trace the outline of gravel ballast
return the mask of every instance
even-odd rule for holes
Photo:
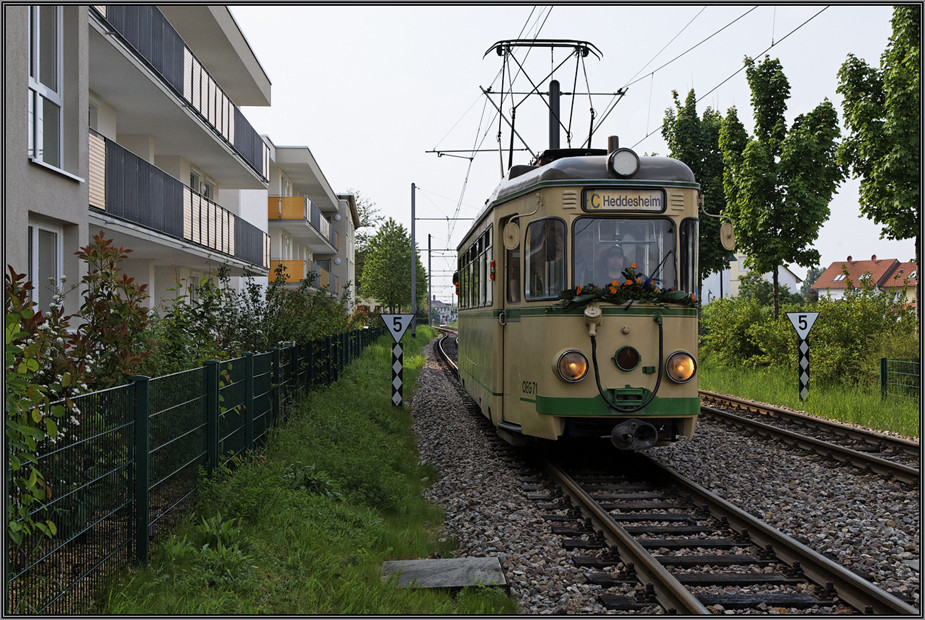
[[[702,417],[693,440],[648,450],[648,454],[813,549],[846,566],[887,591],[919,608],[920,489],[824,461],[811,453],[760,440],[751,441],[721,425]],[[457,538],[459,556],[493,556],[499,559],[511,590],[525,614],[601,614],[609,612],[597,601],[601,587],[584,583],[586,570],[574,566],[558,535],[553,534],[536,501],[527,497],[539,488],[552,489],[538,472],[529,470],[496,436],[485,418],[466,409],[466,403],[427,347],[427,360],[411,403],[421,460],[437,468],[441,479],[426,490],[426,498],[445,507],[445,535]]]

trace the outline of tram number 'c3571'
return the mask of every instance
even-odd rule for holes
[[[537,391],[537,383],[533,381],[524,381],[522,384],[522,393],[525,395],[536,395]]]

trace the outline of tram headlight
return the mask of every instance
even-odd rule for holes
[[[589,366],[588,361],[585,355],[578,351],[571,350],[563,353],[559,356],[556,367],[559,375],[562,379],[568,382],[573,383],[581,381],[587,374]]]
[[[696,370],[696,362],[691,354],[684,351],[677,351],[670,355],[666,363],[666,371],[669,378],[676,383],[685,383],[691,380],[695,374]]]
[[[607,157],[607,166],[612,173],[619,177],[629,177],[633,175],[638,171],[640,163],[637,154],[632,150],[625,148],[621,148],[616,150]]]

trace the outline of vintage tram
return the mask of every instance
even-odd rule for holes
[[[531,165],[513,165],[458,247],[459,336],[458,359],[460,380],[502,437],[515,445],[547,440],[609,437],[618,449],[639,449],[692,436],[700,406],[697,383],[698,307],[693,291],[697,290],[699,186],[688,166],[672,158],[639,156],[610,137],[607,149],[552,149],[542,152]]]

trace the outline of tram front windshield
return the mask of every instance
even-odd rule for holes
[[[635,272],[645,279],[651,277],[654,284],[660,289],[678,288],[676,262],[676,224],[669,220],[661,219],[578,218],[573,225],[573,285],[594,285],[603,286],[615,280],[621,282],[625,280],[623,270],[635,264]]]

